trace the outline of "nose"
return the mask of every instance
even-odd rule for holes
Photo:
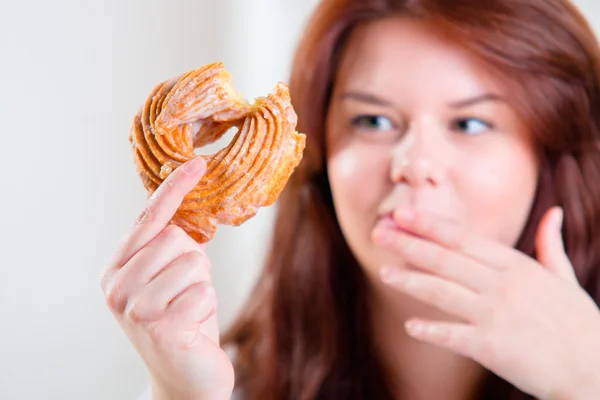
[[[394,148],[390,171],[392,184],[405,183],[413,187],[424,186],[438,186],[442,183],[446,176],[445,169],[442,164],[442,138],[437,136],[434,132],[420,132],[414,130],[407,133],[400,144]]]

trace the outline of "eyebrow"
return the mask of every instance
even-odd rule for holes
[[[350,99],[368,103],[380,106],[393,107],[393,103],[389,101],[372,94],[364,92],[350,91],[342,94],[340,96],[341,99]]]
[[[486,93],[462,100],[456,101],[449,104],[450,107],[455,108],[462,108],[474,105],[478,103],[489,101],[506,102],[504,98],[497,94],[491,93]]]
[[[389,101],[372,94],[363,92],[351,91],[342,94],[339,98],[346,99],[350,99],[364,102],[380,106],[393,107],[393,103]],[[486,93],[450,103],[449,106],[453,108],[462,108],[474,105],[478,103],[489,101],[506,102],[506,100],[500,95],[492,93]]]

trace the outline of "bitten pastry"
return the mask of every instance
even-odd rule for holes
[[[228,146],[212,155],[202,156],[207,164],[206,174],[194,189],[185,197],[172,222],[182,227],[192,238],[201,243],[211,240],[218,224],[239,225],[255,215],[259,208],[273,204],[302,158],[306,136],[296,131],[297,116],[292,106],[289,91],[285,84],[278,83],[273,93],[250,104],[238,95],[231,86],[229,74],[221,62],[207,65],[157,85],[135,117],[129,135],[129,141],[133,149],[136,169],[148,193],[154,192],[166,177],[181,164],[195,157],[194,149],[216,141],[232,127],[239,128]]]

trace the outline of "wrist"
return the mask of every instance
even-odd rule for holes
[[[153,380],[152,379],[151,386],[152,400],[230,400],[231,396],[231,390],[225,390],[215,391],[211,393],[192,393],[180,390],[181,389],[167,387]]]
[[[160,384],[153,380],[152,379],[151,386],[152,400],[175,400],[179,399],[184,400],[201,400],[201,396],[194,396],[190,394],[184,394],[180,392],[173,389],[169,388],[164,385]]]

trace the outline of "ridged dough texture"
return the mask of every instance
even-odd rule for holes
[[[137,171],[147,191],[152,194],[168,175],[183,163],[195,157],[195,149],[214,142],[233,127],[239,128],[228,146],[212,155],[202,156],[207,164],[206,174],[192,191],[186,196],[171,222],[180,226],[196,241],[203,243],[212,239],[218,224],[239,225],[255,215],[260,207],[268,206],[274,203],[302,158],[306,136],[296,131],[297,116],[292,106],[288,87],[282,83],[277,84],[273,93],[250,104],[234,91],[223,62],[207,65],[157,85],[135,117],[129,135]]]

